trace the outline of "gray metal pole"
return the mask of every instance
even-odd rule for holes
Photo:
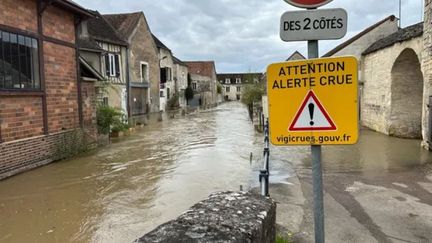
[[[312,165],[313,187],[314,213],[314,223],[315,239],[315,243],[325,243],[324,218],[323,192],[322,172],[321,159],[321,145],[311,145],[312,159]],[[318,58],[319,54],[319,48],[317,40],[308,41],[308,59]]]

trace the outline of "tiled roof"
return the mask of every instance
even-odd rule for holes
[[[214,74],[216,74],[216,70],[214,61],[187,61],[183,63],[185,63],[187,64],[189,73],[192,74],[196,74],[209,77],[213,77]]]
[[[132,34],[139,21],[140,17],[144,14],[141,12],[136,12],[134,13],[115,14],[111,14],[103,15],[103,16],[121,35],[124,39],[128,39]]]
[[[79,38],[77,43],[80,49],[87,50],[95,51],[98,52],[102,52],[103,50],[93,39],[89,38],[81,38],[83,37]]]
[[[379,40],[373,44],[367,49],[363,52],[363,55],[369,54],[376,51],[389,47],[397,43],[409,40],[423,35],[423,22],[420,22],[420,23],[413,25],[407,27],[399,30],[399,31],[384,38]]]
[[[302,60],[306,59],[300,52],[296,51],[291,55],[291,56],[286,59],[286,61],[295,60]]]
[[[54,1],[52,4],[59,6],[62,8],[74,13],[75,14],[87,17],[93,17],[93,13],[90,11],[79,5],[73,1],[71,0],[56,0],[58,1]]]
[[[154,40],[157,47],[163,49],[167,49],[165,50],[172,51],[162,42],[153,34],[152,35]]]
[[[382,20],[367,28],[363,31],[346,41],[336,47],[325,54],[324,53],[323,57],[329,57],[333,55],[343,49],[371,31],[378,27],[384,23],[388,21],[395,21],[397,18],[393,15],[390,16]]]
[[[93,39],[119,45],[127,46],[128,44],[120,35],[111,25],[99,12],[95,11],[93,11],[95,17],[88,20],[88,30],[89,34]]]

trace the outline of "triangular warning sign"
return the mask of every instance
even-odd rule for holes
[[[311,90],[307,95],[299,109],[288,130],[291,131],[330,131],[337,130],[336,126],[331,118],[313,91]]]

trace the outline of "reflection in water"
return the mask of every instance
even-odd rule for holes
[[[174,218],[211,193],[223,190],[238,190],[241,184],[245,189],[257,183],[257,171],[261,165],[261,159],[250,163],[249,156],[251,152],[259,156],[262,150],[262,136],[256,135],[250,122],[245,108],[240,103],[229,103],[212,110],[147,126],[140,131],[93,153],[82,157],[49,165],[11,178],[0,183],[0,242],[130,242],[160,224]]]
[[[238,190],[241,184],[246,189],[258,185],[258,171],[262,165],[263,136],[255,133],[245,108],[240,103],[229,103],[212,110],[147,126],[140,131],[109,146],[82,157],[49,165],[0,182],[0,242],[130,242],[158,225],[176,217],[197,202],[215,191],[228,190]],[[353,146],[326,146],[323,150],[324,169],[343,172],[352,171],[375,173],[385,170],[408,168],[431,160],[429,153],[420,149],[419,140],[411,140],[392,138],[367,130],[363,130],[358,144]],[[293,172],[288,165],[303,166],[310,166],[310,150],[308,146],[298,147],[272,147],[270,164],[271,168],[270,181],[274,183],[284,182]],[[251,151],[254,156],[251,164],[250,157]]]

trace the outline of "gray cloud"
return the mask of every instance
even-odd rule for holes
[[[76,0],[76,2],[87,8],[94,9],[104,13],[118,13],[144,11],[152,32],[168,46],[176,56],[183,60],[216,60],[217,72],[231,72],[264,71],[268,64],[285,60],[295,49],[306,55],[306,42],[282,42],[279,37],[279,25],[280,17],[285,11],[296,10],[281,0],[161,0],[157,1],[151,0],[96,0],[90,1]],[[347,10],[349,17],[348,35],[343,39],[335,41],[320,41],[320,53],[322,54],[367,27],[390,15],[398,15],[398,0],[377,1],[373,0],[334,0],[328,7],[340,7]],[[402,0],[403,4],[402,25],[407,26],[421,21],[423,0]]]

